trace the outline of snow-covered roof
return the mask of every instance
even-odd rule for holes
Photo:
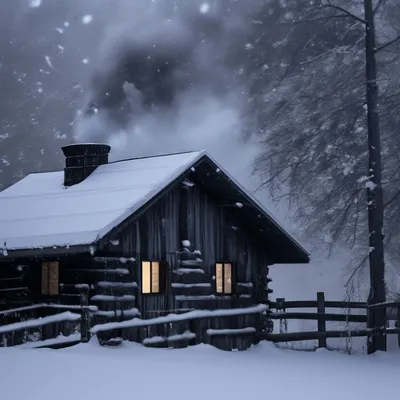
[[[68,248],[72,246],[88,246],[101,239],[122,222],[137,211],[201,160],[208,160],[236,193],[239,198],[241,192],[252,204],[255,214],[247,217],[259,220],[259,212],[276,228],[266,240],[280,246],[278,234],[284,238],[283,246],[279,251],[284,251],[285,243],[291,243],[291,248],[295,250],[295,262],[308,259],[308,251],[286,231],[281,226],[254,196],[247,191],[225,171],[204,151],[199,151],[117,161],[100,166],[81,183],[65,188],[64,183],[64,171],[31,174],[0,193],[0,254],[7,255],[8,251],[50,248]],[[229,188],[221,186],[218,190],[224,191]]]
[[[190,152],[156,157],[141,158],[110,163],[99,167],[81,183],[67,188],[63,186],[64,175],[63,171],[30,174],[15,184],[0,193],[0,250],[5,250],[56,247],[92,244],[145,204],[199,160],[206,152]]]

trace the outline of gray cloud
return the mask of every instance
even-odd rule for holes
[[[236,1],[232,0],[203,1],[197,0],[113,0],[42,0],[40,7],[31,8],[31,0],[15,0],[6,13],[1,13],[2,22],[0,30],[10,32],[19,51],[23,48],[23,62],[18,62],[18,73],[23,74],[26,84],[25,89],[35,97],[43,123],[54,119],[53,132],[69,136],[72,128],[72,138],[76,141],[106,141],[114,146],[113,158],[191,149],[206,148],[220,159],[225,159],[227,165],[242,169],[251,163],[256,148],[248,147],[251,156],[246,156],[241,137],[243,131],[247,89],[242,72],[247,32],[249,28],[248,18],[265,1],[261,0]],[[84,114],[91,109],[95,112],[88,116]],[[124,73],[124,67],[130,65]]]

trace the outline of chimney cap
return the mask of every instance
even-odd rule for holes
[[[85,155],[94,154],[108,154],[112,148],[108,144],[94,143],[77,143],[73,144],[66,145],[61,148],[63,152],[66,157]]]

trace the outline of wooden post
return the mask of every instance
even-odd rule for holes
[[[397,308],[397,319],[395,323],[395,327],[398,328],[400,328],[400,306],[398,307]],[[398,335],[398,345],[400,349],[400,332]]]
[[[318,314],[325,315],[325,303],[324,292],[318,292],[317,295],[317,310]],[[326,332],[326,323],[325,318],[321,317],[323,316],[318,316],[318,332]],[[318,340],[318,347],[321,348],[326,348],[327,346],[327,341],[325,337],[320,337]]]
[[[286,311],[285,306],[285,298],[277,298],[276,301],[276,309],[282,311],[280,312],[284,312]],[[280,319],[279,324],[279,332],[282,333],[287,333],[287,320],[285,319]]]
[[[80,295],[81,315],[81,342],[86,344],[89,340],[90,336],[89,328],[90,330],[89,323],[89,312],[88,303],[89,287],[85,285],[82,285],[78,290]]]

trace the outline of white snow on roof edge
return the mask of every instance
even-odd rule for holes
[[[170,185],[173,182],[177,179],[189,169],[196,163],[205,155],[207,155],[206,150],[202,150],[198,152],[193,152],[198,154],[191,162],[186,164],[178,170],[167,179],[160,185],[145,196],[122,214],[111,223],[106,226],[98,232],[98,239],[101,239],[109,233],[113,229],[119,225],[131,215],[137,211]]]
[[[88,183],[85,188],[79,185],[66,189],[65,196],[61,194],[62,190],[62,171],[34,174],[30,174],[7,189],[0,193],[0,200],[6,201],[3,205],[7,208],[0,214],[0,218],[9,228],[0,233],[0,254],[6,255],[1,250],[4,242],[3,250],[25,250],[75,246],[79,245],[88,246],[93,245],[103,238],[130,216],[136,212],[188,171],[205,156],[246,196],[257,206],[262,213],[276,225],[293,244],[309,256],[310,254],[271,214],[254,195],[237,181],[210,156],[206,150],[160,155],[136,159],[115,161],[100,167],[84,181]],[[76,231],[76,225],[70,226],[67,221],[73,218],[78,218],[77,208],[70,209],[68,215],[61,215],[45,205],[37,215],[30,209],[36,209],[42,200],[66,202],[68,206],[74,205],[80,208],[77,202],[86,202],[86,210],[87,214],[78,216],[82,226]],[[23,229],[15,234],[11,225],[23,222],[33,225],[35,219],[42,222],[44,218],[54,221],[58,227],[63,225],[63,229],[40,232],[29,225],[27,231]],[[133,186],[129,182],[120,188],[114,181],[115,176],[127,181],[126,177],[135,172],[139,173],[138,180]],[[115,207],[109,211],[92,203],[105,198],[104,202],[112,202]],[[15,208],[16,216],[10,218],[10,212],[14,213],[15,205],[20,202],[20,213]],[[102,222],[93,223],[92,219],[99,220],[98,213],[103,216]],[[155,170],[151,162],[152,158],[163,162],[156,162]],[[157,172],[161,168],[165,171],[157,179]],[[149,185],[147,179],[149,173],[153,184]],[[126,200],[120,205],[120,200],[125,196]],[[45,190],[39,186],[43,180]],[[38,189],[35,189],[35,183],[39,182]],[[172,158],[167,157],[178,157],[176,161]],[[134,192],[131,198],[131,188]],[[113,192],[115,197],[110,197]],[[116,173],[121,175],[112,175]]]
[[[168,154],[117,161],[100,166],[85,181],[66,189],[63,185],[63,170],[46,173],[29,174],[22,179],[0,193],[0,255],[7,256],[7,251],[26,250],[94,245],[115,227],[137,211],[194,165],[204,155],[204,151],[193,151],[182,153]]]

